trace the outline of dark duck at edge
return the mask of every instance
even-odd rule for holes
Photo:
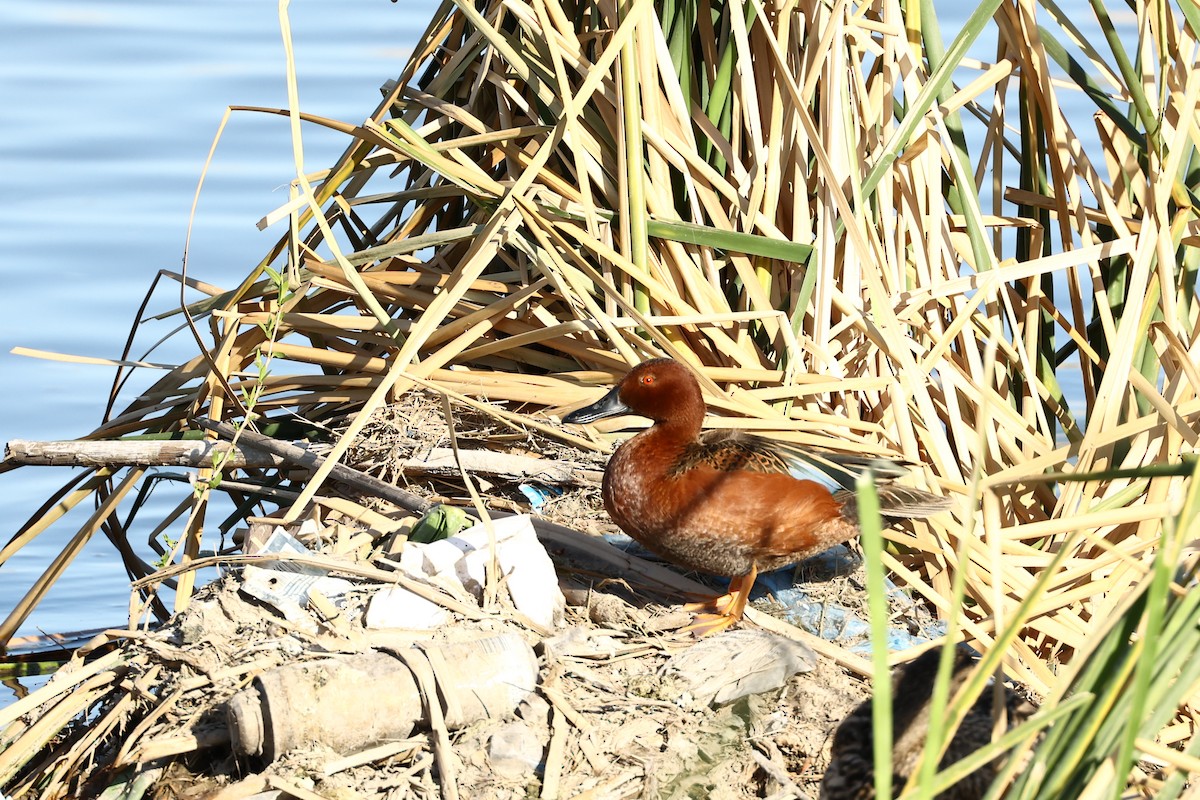
[[[931,719],[934,713],[942,713],[933,708],[932,697],[939,667],[940,651],[933,648],[894,670],[892,677],[892,797],[900,797],[906,783],[917,770],[926,744]],[[822,779],[820,800],[871,800],[876,799],[873,716],[873,698],[868,698],[840,723],[833,737],[830,763]],[[993,708],[998,696],[994,686],[984,689],[962,720],[939,761],[939,772],[993,742],[995,721]],[[986,794],[1004,760],[1003,756],[981,766],[935,796],[935,800],[981,800]],[[1009,731],[1034,713],[1035,706],[1011,688],[1002,685],[999,693],[1003,702],[1006,727]],[[953,698],[972,676],[977,662],[968,650],[956,648],[950,674],[949,697]]]
[[[701,615],[691,629],[701,636],[722,630],[741,619],[757,574],[787,566],[859,534],[853,485],[858,475],[871,468],[879,481],[880,509],[885,516],[910,519],[928,517],[948,507],[947,498],[885,482],[907,471],[896,462],[800,448],[734,430],[701,431],[706,405],[698,382],[686,365],[671,359],[655,359],[636,366],[603,398],[562,418],[565,423],[580,424],[629,413],[651,418],[653,425],[621,444],[605,468],[601,494],[607,513],[622,530],[649,550],[682,567],[730,577],[729,593],[692,609],[713,612]]]

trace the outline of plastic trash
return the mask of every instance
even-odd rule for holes
[[[426,659],[435,677],[438,690],[428,693],[444,704],[446,727],[453,730],[487,718],[503,719],[511,716],[517,705],[535,689],[538,673],[537,659],[528,643],[513,633],[464,642],[432,644],[386,652],[374,651],[282,666],[259,674],[250,686],[234,695],[227,703],[227,721],[235,754],[269,763],[293,748],[319,743],[344,754],[408,736],[416,726],[428,727],[431,723],[416,673],[407,665],[414,659]]]
[[[376,591],[369,600],[364,620],[364,627],[373,630],[394,628],[413,630],[434,630],[452,621],[452,615],[447,609],[437,604],[398,586],[389,586]]]
[[[559,487],[536,483],[522,482],[518,486],[519,491],[528,499],[533,510],[538,511],[548,501],[563,494],[563,490]]]
[[[348,580],[328,576],[327,571],[315,566],[285,561],[264,561],[265,566],[246,565],[243,569],[240,591],[270,606],[291,623],[308,632],[315,632],[319,627],[305,609],[311,592],[316,591],[338,605],[344,604],[344,596],[354,587]],[[311,551],[282,527],[277,527],[256,554],[283,554],[312,555]]]
[[[545,745],[546,733],[545,729],[539,730],[525,721],[515,721],[506,724],[491,735],[488,747],[488,761],[493,770],[501,777],[512,780],[524,778],[533,775],[541,762]]]
[[[561,624],[566,605],[552,561],[539,540],[527,515],[517,515],[492,520],[500,574],[517,610],[535,624],[548,631]],[[428,544],[408,543],[401,554],[400,567],[411,577],[456,593],[468,592],[478,600],[482,598],[486,567],[490,560],[490,536],[484,524],[480,523],[452,537]],[[405,627],[430,628],[439,624],[422,618]]]

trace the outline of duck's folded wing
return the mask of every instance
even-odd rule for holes
[[[680,471],[702,464],[721,471],[743,471],[789,474],[797,478],[812,480],[833,491],[840,489],[853,489],[859,476],[871,470],[879,480],[891,480],[908,472],[908,465],[889,459],[873,458],[781,442],[737,430],[713,429],[702,433],[698,440],[687,448],[679,466]]]
[[[905,519],[927,518],[946,510],[951,504],[950,498],[936,495],[920,490],[893,484],[877,485],[881,516]],[[834,499],[842,504],[842,515],[857,522],[858,518],[856,492],[849,490],[842,490],[834,493]]]

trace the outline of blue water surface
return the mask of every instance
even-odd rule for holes
[[[113,369],[25,358],[9,352],[16,346],[103,358],[119,357],[138,305],[159,270],[179,271],[193,194],[227,105],[283,107],[287,104],[285,58],[277,3],[218,0],[91,2],[4,3],[0,15],[0,347],[0,443],[15,439],[70,439],[86,433],[100,423]],[[289,5],[302,110],[355,123],[375,110],[383,82],[396,78],[437,5],[433,0],[341,0],[335,3],[300,0]],[[285,201],[294,169],[287,118],[238,112],[222,136],[200,200],[191,242],[189,275],[226,288],[236,286],[280,234],[278,226],[260,233],[255,222]],[[110,542],[98,534],[18,634],[22,635],[125,624],[130,590]],[[29,467],[0,476],[0,544],[5,541],[72,474],[72,470]],[[0,569],[0,616],[8,612],[86,519],[86,509],[41,536]],[[327,167],[346,146],[347,139],[315,126],[304,127],[305,165],[309,171]],[[177,284],[161,288],[153,308],[178,306]],[[159,362],[190,356],[195,349],[183,342],[154,356]],[[0,706],[12,700],[10,689],[0,687]],[[157,377],[148,372],[133,389]]]

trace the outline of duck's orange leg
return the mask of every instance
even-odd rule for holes
[[[720,632],[741,620],[757,575],[757,567],[753,565],[749,573],[731,579],[728,593],[703,603],[690,604],[683,606],[687,610],[709,613],[698,613],[692,623],[682,630],[693,632],[698,638]]]

